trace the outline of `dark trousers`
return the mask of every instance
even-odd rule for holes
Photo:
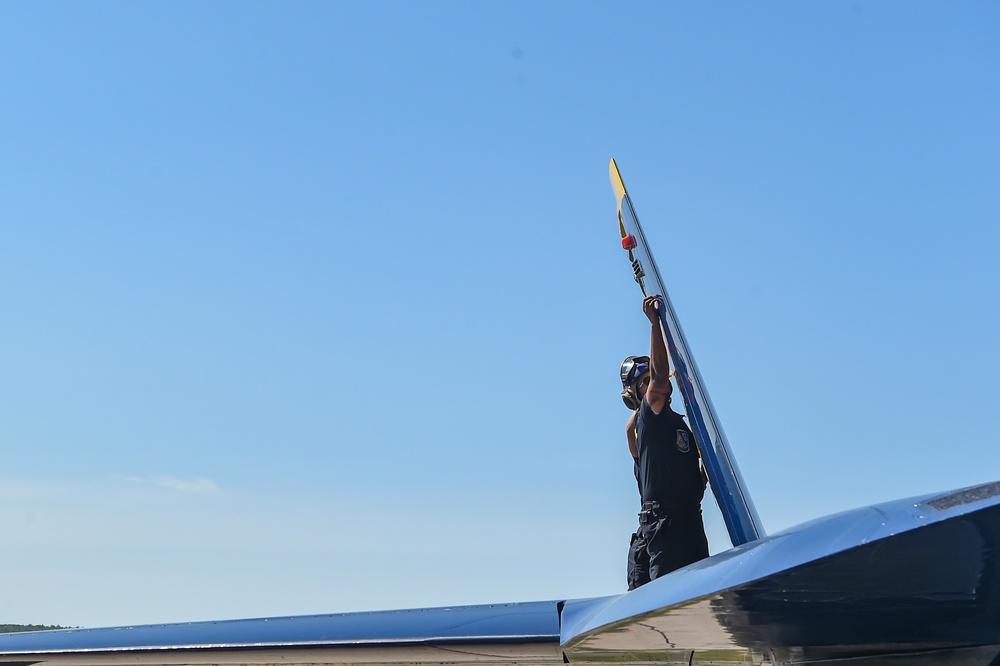
[[[646,542],[642,535],[642,526],[631,536],[628,554],[627,575],[628,590],[630,591],[650,581],[649,568],[649,555],[646,548]]]
[[[687,511],[656,515],[655,520],[640,527],[640,539],[645,542],[645,546],[648,557],[648,570],[649,580],[654,580],[660,576],[705,558],[709,555],[707,539],[704,528],[701,512],[699,508],[696,512]]]

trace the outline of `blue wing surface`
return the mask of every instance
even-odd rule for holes
[[[142,664],[253,664],[426,663],[449,664],[482,663],[563,663],[559,643],[559,603],[554,601],[339,614],[48,631],[0,635],[0,664],[57,664],[61,665]]]
[[[0,635],[0,666],[235,665],[294,664],[559,664],[563,663],[702,664],[852,664],[870,666],[949,664],[996,666],[1000,657],[1000,486],[999,482],[942,494],[930,495],[853,510],[818,520],[731,549],[671,573],[629,593],[603,598],[344,614],[53,631]]]
[[[931,495],[862,508],[807,523],[717,555],[674,572],[620,597],[567,603],[562,616],[563,648],[570,662],[806,664],[998,664],[1000,651],[1000,482],[944,494]]]
[[[653,258],[616,164],[612,158],[609,169],[611,181],[617,200],[619,224],[623,239],[632,237],[636,242],[630,251],[635,277],[645,295],[661,295],[666,308],[661,308],[661,325],[687,415],[706,469],[713,494],[717,501],[733,545],[741,545],[760,538],[764,535],[764,530],[721,425],[704,385]]]

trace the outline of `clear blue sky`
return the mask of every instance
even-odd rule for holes
[[[0,621],[91,626],[581,597],[623,592],[626,546],[639,504],[625,443],[617,365],[649,344],[639,295],[618,242],[608,160],[616,158],[767,531],[858,506],[1000,479],[996,421],[1000,276],[1000,6],[990,2],[847,2],[800,3],[340,2],[3,3],[0,14],[0,565],[5,572]],[[727,547],[718,511],[706,504],[713,552]]]

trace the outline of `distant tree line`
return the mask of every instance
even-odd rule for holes
[[[38,625],[29,624],[25,625],[19,624],[0,624],[0,633],[7,633],[24,632],[50,630],[64,629],[69,627],[56,626]]]

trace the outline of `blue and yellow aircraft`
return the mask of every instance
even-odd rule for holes
[[[687,415],[734,547],[659,578],[631,592],[609,597],[458,607],[52,631],[0,635],[0,666],[239,665],[428,664],[451,665],[602,663],[690,665],[727,664],[814,664],[877,666],[948,664],[1000,666],[1000,482],[896,501],[825,517],[769,536],[765,534],[681,330],[614,160],[610,167],[623,246],[629,253],[634,277],[645,294],[662,295],[661,325]]]

